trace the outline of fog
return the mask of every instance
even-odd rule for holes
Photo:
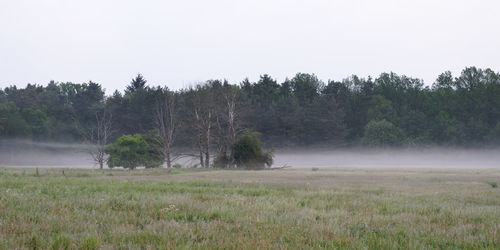
[[[81,144],[47,143],[26,141],[27,140],[0,140],[0,167],[31,167],[54,168],[90,168],[95,167],[92,158],[88,152],[89,145]]]
[[[275,158],[275,166],[289,166],[295,168],[313,168],[311,167],[326,168],[330,167],[339,168],[390,168],[399,169],[408,168],[451,169],[479,169],[500,168],[500,149],[460,149],[438,148],[432,148],[430,149],[415,149],[381,150],[356,149],[346,150],[308,150],[281,152],[276,153]]]
[[[309,149],[299,150],[277,150],[275,154],[275,162],[273,167],[287,166],[293,168],[368,168],[375,169],[379,168],[404,169],[416,168],[427,169],[489,169],[493,168],[500,169],[500,149],[461,149],[439,148],[415,149],[383,150],[353,149]],[[21,140],[1,140],[0,145],[0,167],[30,167],[53,168],[97,168],[88,152],[89,146],[84,144],[40,143]],[[196,163],[196,159],[190,160],[185,158],[179,163],[190,166]]]

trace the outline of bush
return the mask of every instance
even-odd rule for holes
[[[161,138],[156,134],[155,135],[154,131],[151,131],[147,133],[142,135],[143,137],[149,145],[148,150],[148,159],[149,157],[148,163],[144,166],[147,168],[154,168],[161,167],[165,161],[164,154],[161,152],[163,145]]]
[[[365,127],[364,135],[362,139],[362,143],[369,146],[394,146],[401,145],[404,140],[404,136],[402,130],[394,125],[390,122],[384,119],[382,120],[373,120],[368,123]]]
[[[121,137],[113,144],[106,146],[104,150],[109,156],[107,163],[110,168],[120,166],[125,168],[134,169],[139,166],[143,166],[147,168],[158,167],[163,164],[163,158],[158,155],[153,147],[139,134],[134,135],[125,135]]]
[[[264,144],[259,140],[260,134],[255,132],[252,133],[247,131],[241,136],[238,139],[232,146],[232,157],[235,163],[238,168],[257,169],[264,169],[266,166],[269,167],[273,164],[273,152],[271,151],[264,152],[263,149]]]

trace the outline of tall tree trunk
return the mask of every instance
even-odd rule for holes
[[[194,128],[198,134],[197,135],[198,147],[200,154],[200,165],[206,168],[210,167],[210,153],[211,141],[212,133],[211,135],[212,117],[212,100],[212,94],[209,92],[203,91],[197,93],[194,97],[194,115],[195,121]]]
[[[201,168],[205,167],[204,163],[203,152],[201,138],[200,136],[199,149],[200,166],[203,167]]]
[[[161,151],[163,155],[164,159],[167,164],[167,168],[170,168],[172,164],[171,153],[171,148],[173,144],[175,138],[176,124],[177,124],[176,119],[175,107],[176,103],[175,98],[175,94],[169,91],[167,87],[166,89],[160,89],[160,95],[157,99],[156,103],[155,116],[155,122],[157,127],[157,131],[162,145]]]
[[[210,167],[210,150],[211,126],[211,113],[209,110],[208,114],[207,127],[206,134],[205,153],[205,164],[207,168]]]
[[[166,157],[167,168],[171,168],[172,167],[171,164],[171,157],[170,146],[167,146]]]

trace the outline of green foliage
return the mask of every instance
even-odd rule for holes
[[[403,131],[397,127],[387,120],[384,119],[379,121],[373,120],[368,123],[365,128],[364,136],[362,139],[363,144],[370,146],[396,146],[402,144],[404,140]]]
[[[431,144],[432,140],[429,129],[429,122],[424,112],[419,111],[411,111],[400,118],[400,123],[402,128],[405,128],[404,131],[407,138],[409,144],[420,145]]]
[[[232,158],[234,159],[235,163],[238,168],[257,169],[262,169],[266,167],[270,167],[273,163],[273,152],[271,151],[264,152],[263,148],[264,144],[259,140],[260,134],[256,132],[248,132],[248,131],[238,138],[238,139],[232,146]]]
[[[438,115],[436,116],[434,126],[434,137],[437,142],[441,144],[456,145],[462,143],[464,140],[464,135],[461,131],[460,127],[461,123],[460,123],[454,118],[450,117],[446,112],[440,111]]]
[[[490,133],[487,137],[487,141],[488,141],[494,144],[500,144],[500,122],[498,122],[494,129],[492,129]]]
[[[126,90],[127,92],[132,93],[144,89],[147,82],[141,74],[138,74],[131,82],[127,87]]]
[[[6,105],[10,106],[13,105],[15,109],[9,107],[8,110],[4,110],[5,107],[0,107],[0,137],[15,137],[62,141],[83,141],[86,134],[85,130],[95,118],[94,108],[104,102],[104,92],[99,84],[91,82],[82,84],[50,82],[46,87],[29,84],[23,89],[19,89],[15,86],[5,88],[1,95],[0,106]]]
[[[38,109],[34,110],[30,108],[28,108],[23,110],[22,115],[24,119],[29,125],[31,128],[31,132],[34,138],[50,138],[50,120],[46,113]]]
[[[372,98],[372,103],[370,108],[368,109],[367,114],[367,118],[370,120],[382,120],[384,119],[391,122],[394,122],[397,116],[396,112],[392,105],[391,101],[388,100],[382,96],[378,95],[377,95]]]
[[[0,104],[0,135],[7,137],[31,137],[31,129],[29,125],[23,117],[19,110],[19,108],[12,103],[8,103],[4,104]]]
[[[294,78],[292,78],[290,82],[293,93],[301,104],[306,104],[312,102],[315,98],[319,96],[320,89],[323,84],[314,74],[297,73]]]
[[[270,75],[262,75],[256,83],[246,79],[239,85],[231,85],[225,81],[210,80],[193,89],[172,92],[176,100],[176,124],[174,148],[191,148],[199,143],[194,110],[198,107],[199,116],[211,118],[204,121],[205,127],[211,125],[211,131],[203,131],[211,137],[208,147],[228,151],[235,135],[229,141],[223,136],[229,134],[226,120],[231,115],[239,129],[246,128],[263,133],[261,140],[272,146],[305,146],[315,144],[338,145],[351,145],[359,143],[369,122],[385,120],[402,130],[406,138],[403,142],[413,145],[465,145],[469,146],[500,145],[500,74],[492,70],[468,67],[455,77],[449,72],[445,72],[438,77],[432,87],[425,87],[420,79],[385,72],[373,79],[353,76],[341,81],[329,81],[326,85],[313,74],[300,73],[280,83]],[[96,83],[49,82],[46,86],[30,84],[23,88],[13,86],[0,90],[0,138],[16,137],[39,140],[72,141],[84,141],[90,128],[95,127],[95,114],[105,109],[112,115],[112,141],[125,134],[143,134],[155,128],[155,111],[157,97],[162,87],[149,87],[145,78],[139,74],[127,85],[124,95],[117,91],[106,97],[100,85]],[[227,97],[225,93],[234,93],[234,113],[229,115]],[[215,160],[221,166],[228,166],[224,155]]]
[[[106,146],[104,150],[109,156],[107,163],[110,168],[120,166],[126,168],[133,169],[139,166],[143,166],[147,168],[160,167],[163,163],[163,159],[157,154],[153,145],[149,143],[142,135],[138,134],[134,135],[124,135],[118,139],[115,143]]]
[[[164,162],[164,156],[161,152],[161,148],[163,147],[163,142],[162,142],[160,137],[153,131],[149,131],[148,133],[142,135],[148,144],[149,145],[147,153],[148,157],[148,164],[144,164],[146,168],[153,168],[160,167]]]

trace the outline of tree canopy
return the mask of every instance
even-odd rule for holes
[[[141,135],[137,134],[135,135],[124,135],[118,138],[116,142],[105,147],[104,151],[109,155],[107,163],[110,168],[116,167],[120,167],[132,169],[141,166],[148,168],[160,167],[163,163],[163,158],[157,153],[156,148]]]
[[[313,145],[351,146],[363,144],[367,140],[372,128],[390,123],[401,131],[397,139],[404,145],[437,145],[470,146],[499,145],[500,109],[500,74],[492,70],[468,67],[455,77],[449,71],[439,75],[432,85],[426,86],[421,80],[393,73],[384,73],[375,78],[362,78],[355,76],[339,81],[330,80],[324,83],[313,74],[300,73],[280,83],[270,75],[263,75],[255,83],[245,79],[241,83],[231,84],[224,80],[210,80],[193,87],[177,90],[160,91],[165,87],[148,85],[145,77],[139,74],[129,83],[124,83],[125,92],[117,91],[107,97],[100,84],[93,82],[83,83],[51,82],[46,85],[30,84],[23,88],[12,86],[0,90],[0,138],[18,138],[72,142],[82,142],[86,140],[88,128],[95,127],[95,114],[104,110],[112,115],[112,142],[127,134],[144,134],[157,130],[158,100],[175,100],[175,116],[163,116],[175,124],[175,140],[166,140],[174,150],[181,148],[198,151],[204,159],[213,158],[212,152],[227,156],[231,145],[244,129],[261,132],[261,141],[272,147],[291,147]]]

